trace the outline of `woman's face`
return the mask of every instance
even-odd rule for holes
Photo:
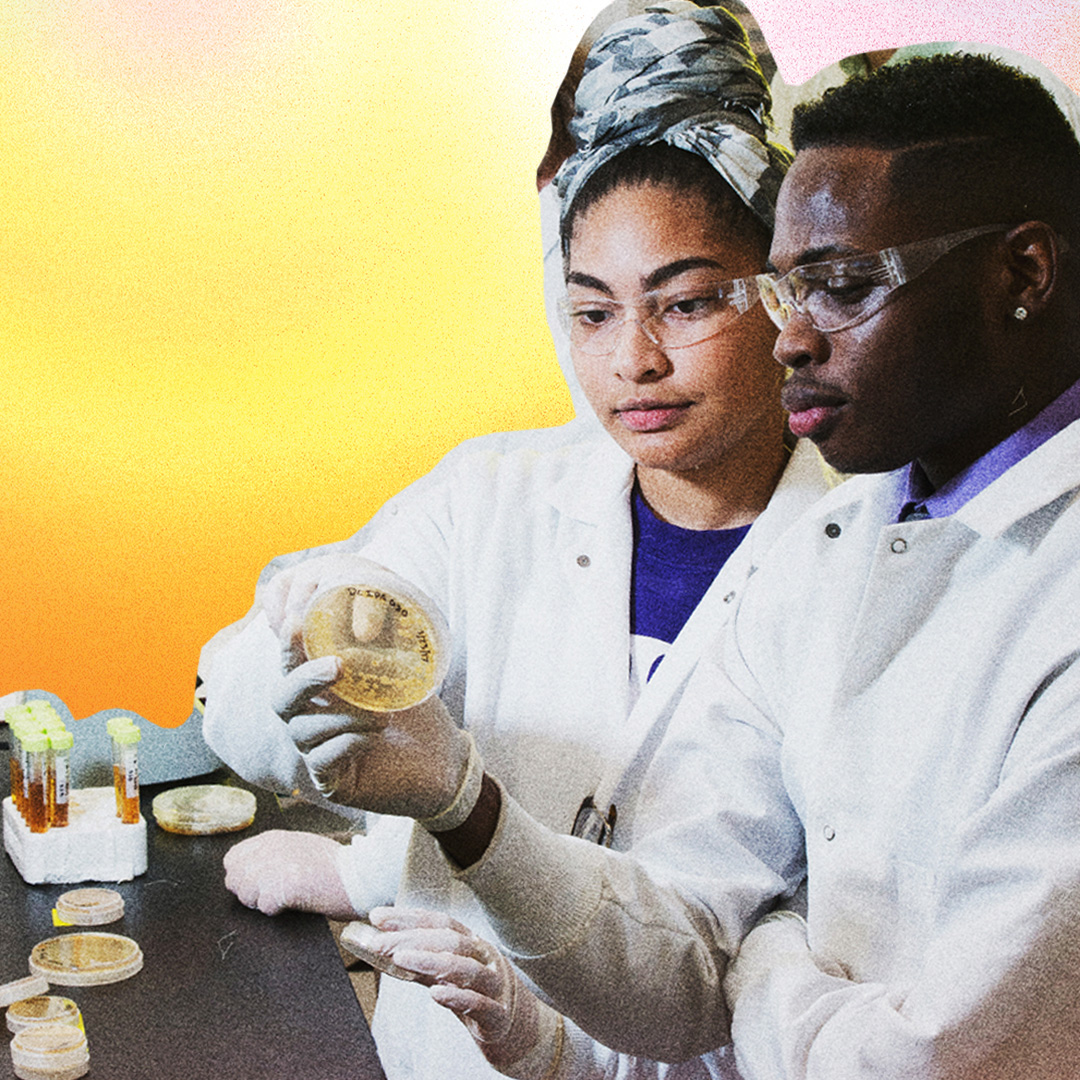
[[[571,345],[575,371],[592,408],[613,438],[642,467],[677,472],[717,465],[738,455],[739,445],[768,430],[779,437],[781,368],[771,356],[776,333],[760,302],[741,316],[730,308],[718,334],[696,344],[672,348],[654,342],[633,317],[644,318],[668,300],[679,304],[677,311],[693,312],[695,298],[708,297],[721,282],[753,275],[765,269],[768,243],[746,230],[734,231],[718,222],[702,194],[665,185],[619,186],[578,215],[571,235],[567,286],[578,338],[589,337],[598,322],[632,316],[610,333],[612,351],[599,354],[580,345]],[[643,303],[643,293],[655,298]]]

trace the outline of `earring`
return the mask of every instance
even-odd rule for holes
[[[1014,318],[1019,321],[1025,320],[1028,316],[1028,312],[1026,308],[1022,306],[1018,306],[1013,313]]]

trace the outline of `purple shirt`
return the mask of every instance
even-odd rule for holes
[[[1030,421],[935,491],[917,461],[909,466],[906,496],[898,518],[903,521],[912,506],[925,508],[926,516],[937,518],[951,515],[1022,459],[1080,417],[1080,380],[1045,408]]]

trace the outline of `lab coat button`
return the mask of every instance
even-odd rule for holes
[[[904,553],[907,549],[907,542],[902,538],[897,538],[890,545],[892,552],[898,554]]]
[[[840,525],[834,522],[831,522],[825,526],[825,535],[831,539],[835,539],[839,537],[842,531]]]
[[[731,591],[723,597],[723,602],[726,604],[730,604],[734,599],[736,595],[735,591]]]
[[[591,563],[590,556],[583,554],[577,557],[576,561],[578,566],[585,568],[589,567]]]
[[[835,837],[836,834],[834,829],[830,826],[826,825],[823,830],[823,835],[826,841],[832,841]]]

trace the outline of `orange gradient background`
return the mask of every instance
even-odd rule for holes
[[[248,609],[257,573],[273,555],[350,535],[385,500],[465,437],[495,430],[560,424],[573,414],[544,323],[535,169],[546,143],[549,105],[577,40],[601,3],[494,0],[428,5],[349,0],[7,0],[0,16],[0,253],[5,271],[0,323],[3,387],[0,393],[0,692],[42,688],[62,697],[76,717],[119,706],[171,727],[189,714],[199,649],[213,633]],[[1077,3],[938,4],[749,0],[790,82],[850,52],[927,40],[986,40],[1034,54],[1079,87]]]

